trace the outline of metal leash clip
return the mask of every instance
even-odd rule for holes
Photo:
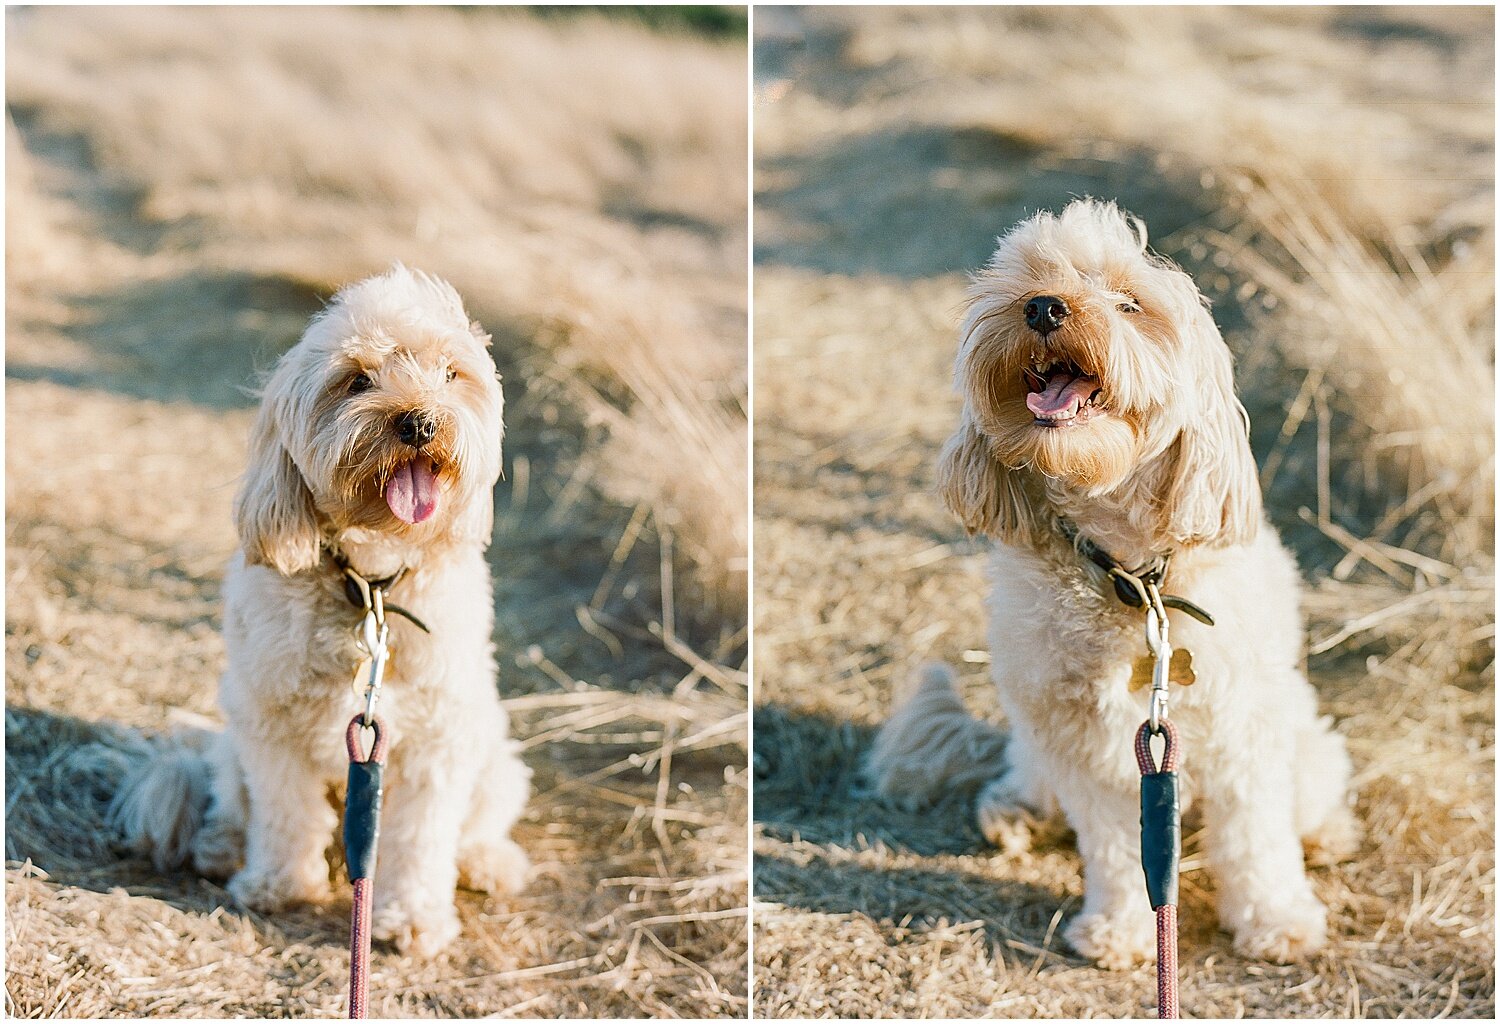
[[[362,718],[362,727],[371,728],[389,654],[388,640],[389,626],[385,619],[382,589],[377,588],[361,588],[367,595],[368,601],[356,643],[367,655],[369,669],[363,694],[365,706]],[[358,683],[358,669],[354,681]]]
[[[1153,736],[1162,732],[1161,722],[1168,714],[1170,671],[1172,650],[1169,638],[1169,626],[1158,585],[1148,581],[1143,586],[1147,599],[1147,610],[1145,626],[1147,648],[1153,658],[1149,726]]]

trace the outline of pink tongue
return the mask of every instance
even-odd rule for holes
[[[1088,376],[1073,377],[1064,371],[1050,377],[1043,391],[1029,393],[1026,400],[1029,409],[1037,416],[1045,416],[1070,411],[1076,412],[1088,399],[1097,387],[1097,380]]]
[[[420,523],[431,517],[437,505],[437,482],[428,460],[419,458],[405,464],[395,471],[386,486],[384,496],[392,512],[405,523],[412,524]]]

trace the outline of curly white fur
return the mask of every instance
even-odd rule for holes
[[[1076,834],[1085,872],[1085,903],[1064,934],[1077,951],[1111,968],[1154,959],[1153,923],[1139,863],[1138,778],[1131,742],[1147,711],[1147,691],[1129,692],[1132,665],[1145,651],[1142,613],[1117,601],[1109,580],[1059,532],[1061,518],[1129,568],[1172,551],[1165,591],[1187,597],[1214,614],[1213,628],[1170,611],[1172,643],[1191,650],[1198,681],[1172,688],[1171,716],[1181,733],[1181,792],[1202,810],[1222,921],[1244,955],[1284,961],[1317,949],[1326,941],[1326,912],[1308,884],[1300,838],[1334,855],[1348,852],[1357,836],[1348,798],[1350,763],[1343,740],[1317,712],[1315,693],[1300,669],[1303,637],[1296,566],[1263,515],[1244,409],[1233,394],[1231,356],[1189,276],[1146,249],[1145,228],[1106,203],[1077,200],[1057,215],[1041,213],[1012,229],[975,282],[957,361],[957,386],[965,401],[960,426],[941,456],[943,498],[970,530],[994,535],[990,637],[993,673],[1011,729],[1003,757],[979,801],[980,822],[991,839],[1015,842],[1015,820],[1058,803]],[[869,768],[882,791],[923,771],[934,791],[973,771],[924,747],[885,740]],[[934,699],[935,680],[894,714],[888,736],[948,735],[947,751],[963,750],[953,700]],[[1069,312],[1046,334],[1027,324],[1026,304],[1039,295],[1060,297]],[[1076,379],[1078,416],[1060,426],[1042,421],[1072,391],[1037,392]],[[911,720],[926,713],[947,716],[943,729]],[[1048,375],[1058,362],[1071,365],[1062,378]]]
[[[166,855],[187,850],[197,871],[229,879],[228,890],[242,904],[264,912],[330,897],[325,852],[338,823],[326,796],[345,780],[344,728],[361,703],[350,682],[361,656],[353,641],[359,618],[325,552],[336,549],[368,579],[409,570],[390,598],[432,627],[430,636],[400,616],[389,616],[391,656],[379,709],[391,745],[375,887],[374,934],[420,955],[434,954],[458,934],[454,885],[509,892],[522,884],[528,859],[508,835],[528,796],[530,772],[519,757],[496,688],[491,581],[484,555],[492,527],[492,490],[501,470],[502,398],[486,335],[468,319],[458,295],[444,281],[400,267],[343,289],[278,363],[265,388],[235,515],[242,545],[225,581],[224,631],[228,660],[219,695],[228,726],[202,758],[160,757],[122,790],[117,814],[129,837]],[[427,515],[413,515],[410,484],[404,505],[387,492],[418,461],[435,505]],[[201,821],[182,807],[196,791],[183,777],[204,774],[211,762],[212,799]],[[414,411],[431,423],[431,439],[402,440],[398,418]]]

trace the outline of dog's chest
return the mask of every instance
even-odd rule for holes
[[[1095,701],[1103,693],[1128,695],[1132,669],[1146,653],[1143,610],[1126,606],[1082,564],[1070,559],[1019,558],[1004,549],[994,559],[990,635],[995,679],[1005,689],[1043,693],[1050,699],[1074,697]]]

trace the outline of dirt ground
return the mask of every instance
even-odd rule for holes
[[[254,406],[248,390],[339,282],[402,258],[453,279],[493,338],[507,398],[506,458],[492,549],[502,692],[534,773],[535,793],[517,836],[536,866],[526,890],[506,899],[459,893],[462,939],[428,964],[377,948],[371,978],[371,1016],[742,1017],[746,1008],[746,727],[744,513],[744,44],[670,27],[657,32],[598,17],[544,19],[498,12],[301,10],[294,20],[267,10],[79,13],[53,9],[8,16],[6,435],[6,1015],[17,1017],[343,1016],[347,981],[347,903],[270,918],[236,910],[221,887],[186,874],[163,877],[113,842],[103,818],[115,781],[148,734],[214,719],[221,571],[235,544],[229,512]],[[653,442],[680,452],[679,436],[652,433],[665,420],[722,461],[697,468],[732,485],[708,508],[651,453]],[[629,454],[648,459],[620,484]],[[465,128],[443,143],[445,117]]]
[[[754,1011],[762,1017],[1153,1017],[1155,993],[1150,968],[1116,974],[1091,967],[1060,942],[1060,926],[1081,901],[1080,861],[1061,827],[1026,854],[1002,858],[978,834],[970,791],[913,815],[861,794],[857,762],[918,663],[935,657],[958,667],[969,707],[998,719],[983,640],[983,541],[967,539],[932,491],[935,454],[958,420],[950,373],[967,272],[984,263],[996,236],[1027,213],[1085,194],[1114,199],[1147,219],[1155,246],[1194,272],[1235,350],[1272,518],[1299,556],[1310,591],[1311,678],[1350,741],[1366,838],[1354,861],[1311,872],[1333,926],[1328,950],[1288,967],[1242,960],[1217,928],[1198,834],[1184,839],[1181,1001],[1185,1017],[1492,1017],[1494,1012],[1493,701],[1493,24],[1491,11],[973,8],[861,11],[804,8],[756,11],[754,850]],[[1421,360],[1473,367],[1474,404],[1433,429]],[[1452,331],[1407,333],[1403,310],[1440,310],[1444,296],[1464,310]],[[1389,290],[1378,303],[1333,291],[1354,282]],[[1437,279],[1470,285],[1429,291]]]

